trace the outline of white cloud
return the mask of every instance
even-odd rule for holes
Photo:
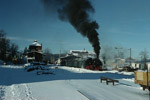
[[[31,42],[35,40],[35,39],[28,38],[16,37],[10,37],[12,36],[8,37],[8,39],[12,40],[21,41],[26,41]]]
[[[121,29],[113,27],[113,28],[108,29],[107,32],[112,33],[113,33],[113,36],[115,32],[116,34],[117,35],[124,35],[122,34],[127,35],[133,35],[133,32],[121,30]]]

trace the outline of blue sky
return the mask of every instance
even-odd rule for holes
[[[40,0],[0,0],[0,29],[2,29],[6,32],[8,37],[14,42],[19,45],[20,49],[23,50],[27,46],[33,42],[34,40],[38,40],[39,43],[42,43],[44,48],[50,48],[53,53],[57,53],[61,50],[64,51],[68,51],[74,49],[80,50],[84,48],[91,51],[94,50],[86,38],[80,35],[68,22],[64,22],[58,19],[56,12],[52,10],[53,12],[49,14],[46,13],[43,6],[40,2]],[[91,14],[92,19],[97,21],[101,28],[98,29],[100,41],[102,48],[107,45],[113,46],[115,47],[132,48],[133,56],[138,57],[139,52],[145,49],[150,52],[150,45],[149,47],[150,39],[150,0],[91,0],[92,4],[95,9],[95,13]]]

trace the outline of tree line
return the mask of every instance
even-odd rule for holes
[[[25,49],[23,51],[19,50],[19,46],[16,44],[11,42],[9,38],[7,38],[6,33],[5,34],[4,30],[0,30],[0,60],[4,61],[7,64],[21,64],[26,63],[26,60],[23,58],[27,57],[29,50],[26,46]],[[61,56],[63,56],[67,53],[62,53],[61,55],[59,54],[53,54],[49,48],[45,48],[47,49],[44,49],[43,53],[44,57],[43,55],[43,61],[47,63],[55,63],[55,61]]]
[[[9,63],[14,62],[14,63],[21,59],[21,55],[20,57],[21,53],[20,51],[19,53],[19,48],[17,44],[11,42],[10,39],[9,40],[6,36],[6,33],[2,30],[0,30],[0,60],[2,60],[7,63]]]

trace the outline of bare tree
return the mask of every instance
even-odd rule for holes
[[[9,48],[10,44],[9,46],[10,40],[6,38],[6,33],[2,30],[0,30],[0,59],[5,60],[3,61],[7,60],[8,55],[9,51]]]
[[[148,52],[145,50],[143,51],[142,51],[138,54],[141,56],[141,60],[144,60],[149,58]]]
[[[10,47],[10,55],[12,60],[15,59],[17,59],[17,55],[19,47],[17,46],[19,45],[17,45],[13,43],[12,43]]]
[[[26,56],[28,52],[27,46],[26,48],[25,46],[23,53],[24,56]]]
[[[52,54],[49,48],[46,48],[44,51],[44,56],[43,60],[46,62],[51,62],[52,58]]]

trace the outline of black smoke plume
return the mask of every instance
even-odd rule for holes
[[[89,14],[90,12],[94,12],[94,9],[91,4],[89,0],[42,0],[42,2],[45,6],[45,8],[49,9],[53,6],[52,5],[57,8],[58,14],[60,19],[63,20],[68,21],[73,25],[76,30],[84,36],[88,38],[89,41],[92,45],[97,56],[97,58],[99,58],[100,50],[100,45],[98,35],[97,28],[98,30],[99,26],[96,21],[92,21],[90,18]],[[55,6],[53,5],[54,3],[55,5]]]

